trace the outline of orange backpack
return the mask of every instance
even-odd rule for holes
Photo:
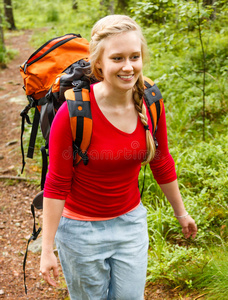
[[[38,127],[40,125],[43,137],[46,141],[46,145],[41,149],[43,160],[43,166],[41,188],[43,189],[47,167],[47,156],[48,142],[51,124],[58,109],[65,100],[64,92],[68,89],[73,88],[80,94],[80,97],[83,101],[85,96],[88,98],[90,79],[85,75],[90,71],[89,56],[89,44],[87,40],[76,34],[68,34],[50,40],[33,53],[25,63],[19,68],[24,81],[24,87],[29,103],[21,113],[22,120],[21,131],[22,170],[22,173],[25,165],[23,143],[23,136],[25,120],[31,125],[28,113],[31,108],[35,108],[34,116],[27,155],[28,158],[33,158],[34,150]],[[88,131],[92,132],[92,120],[91,123],[91,129]],[[74,128],[76,123],[72,122]]]

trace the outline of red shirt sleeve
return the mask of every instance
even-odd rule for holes
[[[71,189],[71,185],[73,173],[73,162],[72,139],[72,135],[71,131],[69,114],[67,104],[65,101],[58,111],[52,123],[49,140],[49,166],[44,188],[44,196],[46,197],[65,200],[67,196]]]
[[[150,162],[150,166],[154,177],[158,184],[165,184],[173,181],[177,178],[175,168],[175,164],[173,159],[170,153],[169,152],[168,145],[167,130],[165,113],[164,102],[163,105],[162,113],[159,120],[158,124],[158,128],[156,134],[156,138],[158,143],[158,147],[156,151],[154,159]],[[150,121],[148,126],[152,126]],[[149,116],[148,119],[150,120]]]

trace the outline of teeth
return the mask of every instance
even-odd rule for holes
[[[132,75],[124,75],[120,76],[122,75],[118,76],[125,79],[128,79],[132,77]]]

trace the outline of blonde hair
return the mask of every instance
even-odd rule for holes
[[[134,31],[138,34],[141,41],[141,50],[142,60],[144,61],[146,56],[147,50],[147,46],[146,41],[143,35],[140,27],[134,20],[129,17],[125,15],[110,15],[101,19],[96,23],[92,29],[91,35],[90,48],[90,56],[91,72],[99,81],[103,81],[103,76],[98,67],[97,69],[96,62],[98,61],[104,50],[104,43],[105,39],[111,36],[123,33],[129,31]],[[146,112],[146,108],[143,102],[144,88],[144,82],[142,72],[134,86],[133,97],[135,107],[137,111],[144,126],[148,125],[148,120]],[[145,159],[143,162],[143,166],[149,162],[153,159],[156,150],[153,138],[149,130],[146,130],[146,134],[147,154]]]

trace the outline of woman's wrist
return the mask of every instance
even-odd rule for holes
[[[42,252],[48,254],[53,252],[54,248],[54,241],[53,244],[42,244]]]
[[[174,216],[178,219],[186,218],[189,214],[188,213],[188,212],[183,213],[185,214],[179,215],[174,214]]]

